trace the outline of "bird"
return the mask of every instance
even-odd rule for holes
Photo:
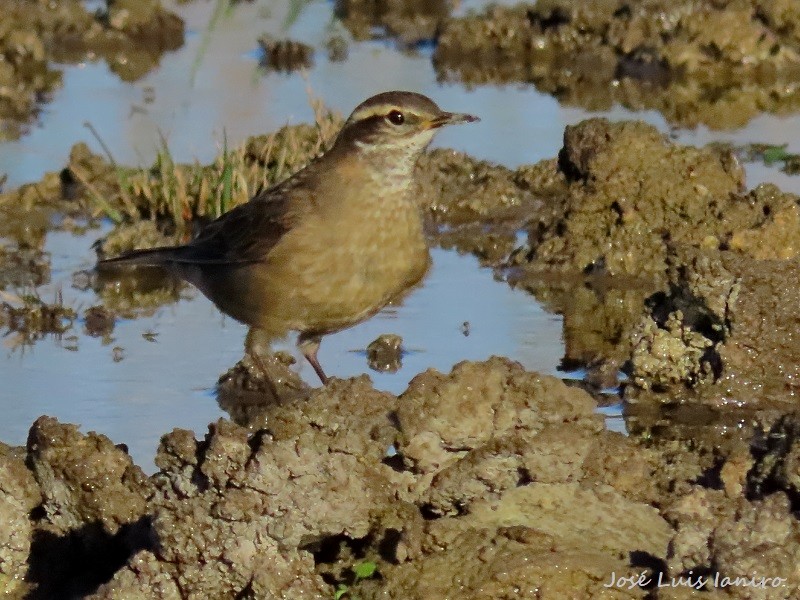
[[[263,191],[207,224],[192,241],[184,245],[135,250],[99,261],[99,269],[135,266],[159,266],[200,289],[221,311],[251,328],[270,340],[283,338],[291,331],[298,332],[297,346],[324,385],[329,380],[316,356],[323,336],[349,328],[367,319],[420,283],[430,267],[430,258],[414,184],[416,162],[442,126],[479,121],[474,115],[444,111],[427,96],[410,91],[387,91],[368,98],[352,111],[329,150],[283,181]]]

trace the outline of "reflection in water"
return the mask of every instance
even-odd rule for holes
[[[117,318],[110,338],[77,335],[77,352],[68,352],[59,340],[47,336],[23,353],[8,354],[0,364],[4,418],[0,423],[0,441],[23,445],[31,422],[42,413],[82,424],[86,430],[98,430],[115,440],[124,440],[137,464],[150,465],[161,433],[179,427],[201,432],[224,411],[243,422],[263,413],[264,394],[258,393],[258,374],[251,364],[240,363],[246,327],[222,316],[213,305],[189,286],[170,287],[174,284],[138,274],[123,282],[118,291],[101,279],[91,282],[128,315]],[[529,295],[494,280],[491,270],[478,268],[476,258],[436,249],[432,250],[433,266],[425,283],[398,306],[389,307],[370,320],[344,332],[327,337],[319,356],[333,377],[345,378],[369,372],[365,351],[353,352],[385,333],[400,335],[411,351],[403,356],[403,366],[396,372],[369,373],[377,388],[400,394],[413,376],[431,367],[447,373],[458,360],[484,360],[494,354],[519,360],[529,369],[555,374],[561,352],[561,319],[540,309]],[[98,232],[82,236],[50,232],[46,248],[52,255],[56,286],[63,286],[64,304],[71,307],[90,307],[98,302],[92,287],[71,287],[73,272],[92,269],[94,254],[90,247]],[[308,385],[319,385],[314,372],[294,353],[292,339],[277,344],[278,360],[288,369],[297,370]],[[218,406],[213,392],[222,372]],[[464,321],[470,322],[470,336],[462,335]],[[156,304],[159,297],[167,304]]]

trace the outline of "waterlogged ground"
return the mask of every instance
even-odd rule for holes
[[[800,150],[796,79],[800,18],[792,2],[737,1],[688,4],[542,3],[522,9],[486,9],[481,4],[321,2],[194,2],[163,5],[117,3],[112,14],[93,4],[63,3],[77,23],[92,23],[97,38],[74,38],[63,15],[40,51],[35,35],[17,40],[18,60],[58,76],[25,79],[30,102],[19,101],[1,147],[0,297],[3,350],[0,373],[0,499],[0,586],[13,597],[446,598],[688,598],[703,586],[707,597],[794,598],[800,591],[796,391],[800,302],[794,283],[800,269],[800,178],[789,174]],[[170,162],[206,164],[251,136],[318,119],[318,129],[289,129],[281,139],[296,156],[266,165],[270,177],[308,158],[308,135],[322,147],[338,119],[320,111],[319,101],[343,115],[365,97],[391,87],[425,92],[446,108],[479,114],[481,123],[444,132],[420,167],[420,204],[430,221],[433,270],[419,291],[365,323],[324,340],[320,360],[341,382],[274,401],[240,361],[245,330],[189,287],[97,278],[95,241],[107,248],[175,239],[172,225],[158,229],[132,218],[169,203],[121,194],[120,175],[153,191],[161,179],[124,169],[151,165],[166,139]],[[366,348],[383,333],[401,336],[403,353],[375,355]],[[718,32],[691,36],[703,20],[747,23],[728,38]],[[155,56],[133,50],[154,31],[171,34]],[[30,21],[45,29],[50,14],[43,3]],[[300,360],[292,368],[314,386],[312,370]],[[242,153],[248,177],[259,171]],[[646,37],[656,22],[659,44]],[[574,55],[574,70],[558,61]]]

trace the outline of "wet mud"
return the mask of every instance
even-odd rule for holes
[[[0,7],[3,17],[0,27],[0,53],[4,58],[0,65],[0,140],[14,139],[24,132],[42,106],[56,91],[61,81],[61,73],[54,63],[74,63],[102,59],[123,81],[135,81],[157,66],[163,53],[179,48],[183,44],[184,26],[180,18],[162,8],[158,0],[115,0],[96,12],[90,12],[83,2],[77,0],[35,1],[1,0]]]
[[[461,363],[449,373],[421,372],[399,396],[376,390],[365,376],[312,389],[299,379],[287,354],[245,359],[219,378],[218,401],[231,418],[212,423],[203,437],[182,429],[164,434],[157,452],[155,474],[147,477],[116,441],[43,416],[32,425],[26,449],[0,446],[0,537],[0,584],[14,597],[48,598],[57,592],[87,597],[238,598],[433,598],[690,597],[690,589],[657,587],[675,577],[703,577],[709,598],[793,598],[800,594],[800,527],[797,523],[799,418],[796,411],[798,292],[792,283],[800,266],[800,211],[797,197],[765,184],[748,191],[738,154],[729,148],[680,147],[644,123],[591,119],[567,128],[559,157],[511,170],[448,150],[433,150],[419,163],[418,194],[432,244],[474,254],[507,283],[526,290],[548,310],[564,316],[564,370],[585,369],[583,386],[595,392],[620,385],[627,436],[607,430],[594,393],[527,370],[507,358]],[[149,170],[124,169],[76,145],[65,170],[0,196],[0,208],[14,206],[18,221],[2,221],[4,247],[18,261],[0,272],[11,282],[25,253],[40,251],[50,226],[89,229],[97,218],[118,218],[118,225],[98,243],[98,254],[189,239],[196,226],[305,164],[328,144],[340,120],[322,111],[317,123],[254,138],[206,166],[177,165],[165,152]],[[73,274],[73,286],[96,291],[100,302],[81,311],[85,335],[111,339],[116,318],[138,316],[181,297],[187,289],[143,268],[124,280],[86,271]],[[77,314],[6,290],[0,315],[4,331],[53,333],[58,326],[74,329]],[[383,335],[366,354],[380,369],[402,358],[402,340]],[[731,583],[737,578],[772,578],[759,586]],[[642,584],[608,586],[613,574]]]
[[[590,395],[553,377],[527,372],[509,359],[493,358],[483,363],[460,363],[448,374],[431,371],[418,375],[400,397],[376,391],[366,377],[335,381],[301,400],[265,407],[255,426],[218,420],[201,440],[193,432],[177,429],[163,436],[156,458],[158,471],[148,478],[110,439],[43,416],[32,426],[26,448],[0,448],[0,510],[3,514],[2,574],[7,591],[18,597],[47,598],[57,591],[90,598],[146,597],[159,598],[240,597],[328,598],[345,585],[351,598],[548,597],[674,598],[670,592],[655,589],[653,583],[691,572],[709,577],[783,576],[779,590],[708,586],[713,598],[794,598],[800,589],[795,566],[800,553],[800,530],[791,509],[797,495],[797,416],[787,415],[753,441],[735,437],[714,449],[685,440],[628,437],[607,431]],[[650,588],[604,588],[612,574],[650,580]],[[368,563],[371,575],[360,578],[353,574]]]
[[[800,110],[800,6],[790,0],[652,0],[631,3],[620,0],[599,1],[542,0],[513,7],[490,7],[481,13],[444,21],[433,60],[440,80],[455,80],[474,85],[522,82],[534,84],[538,90],[555,96],[560,102],[594,111],[610,109],[616,103],[633,110],[657,109],[672,124],[690,128],[702,124],[716,130],[740,127],[762,112],[783,114]]]
[[[444,21],[449,15],[452,9],[452,3],[445,0],[337,0],[335,7],[335,15],[357,41],[385,38],[392,38],[407,47],[424,42],[429,42],[435,39]]]

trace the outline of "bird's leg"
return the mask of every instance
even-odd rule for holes
[[[324,386],[328,381],[328,378],[324,372],[317,358],[317,354],[321,341],[321,336],[310,335],[304,334],[300,334],[297,344],[301,352],[311,365],[320,379]]]
[[[251,326],[248,331],[245,341],[245,354],[250,357],[262,374],[269,388],[270,392],[276,401],[279,399],[277,388],[269,371],[261,356],[261,349],[259,346],[259,338],[263,339],[264,331]],[[267,341],[267,350],[269,347],[269,342]]]

